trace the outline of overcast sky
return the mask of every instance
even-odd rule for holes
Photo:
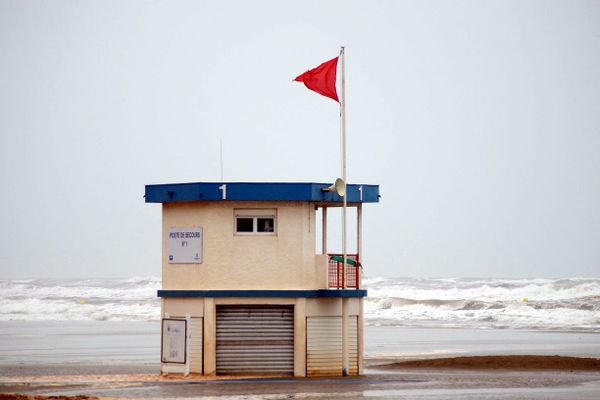
[[[340,44],[347,47],[348,176],[351,183],[380,183],[381,203],[364,206],[364,272],[370,276],[465,277],[599,277],[600,269],[600,1],[225,1],[0,1],[0,278],[160,276],[161,205],[143,203],[144,184],[219,180],[219,140],[223,140],[225,181],[331,181],[339,175],[339,105],[291,81],[295,76],[337,55]]]

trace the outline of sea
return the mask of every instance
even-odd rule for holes
[[[464,355],[515,354],[558,355],[585,357],[600,357],[600,279],[491,279],[441,278],[437,279],[366,277],[362,282],[369,292],[364,305],[365,327],[364,356],[369,361],[430,358]],[[0,280],[0,376],[27,374],[52,374],[56,367],[74,374],[103,371],[128,373],[132,371],[154,373],[159,369],[160,341],[160,303],[157,292],[161,285],[160,278],[151,276],[122,279],[50,279]]]
[[[600,333],[600,279],[578,278],[559,279],[401,278],[365,277],[362,284],[368,291],[364,309],[366,326],[393,326],[427,328],[505,329]],[[160,301],[156,294],[161,285],[159,277],[133,277],[126,279],[48,279],[0,280],[0,321],[158,321],[160,317]]]

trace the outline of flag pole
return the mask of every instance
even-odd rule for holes
[[[341,125],[342,169],[342,177],[344,184],[343,208],[342,225],[342,249],[343,253],[342,272],[343,289],[347,289],[348,284],[346,271],[347,271],[347,198],[348,194],[347,189],[346,149],[346,117],[345,108],[346,104],[345,89],[345,48],[343,45],[340,50],[341,70],[341,91],[340,114]],[[349,318],[348,299],[342,296],[342,373],[345,377],[349,375],[349,350],[348,346],[349,336],[348,328]]]
[[[343,198],[342,238],[343,266],[342,277],[343,275],[343,289],[347,288],[346,270],[347,246],[346,248],[347,236],[347,180],[346,157],[346,118],[345,107],[346,103],[345,94],[345,48],[343,45],[340,52],[341,68],[341,96],[340,109],[341,131],[341,142],[342,178],[344,182],[344,188],[345,194]]]

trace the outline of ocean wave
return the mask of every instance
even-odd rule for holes
[[[499,328],[569,330],[600,332],[600,279],[574,278],[556,280],[544,279],[475,279],[453,278],[429,279],[397,278],[378,281],[367,281],[369,296],[365,302],[365,320],[367,324],[440,327]]]
[[[18,281],[0,280],[0,320],[87,320],[138,321],[157,320],[160,315],[160,301],[156,296],[156,291],[160,288],[161,282],[159,278],[151,277],[139,277],[127,279],[96,279],[74,280],[57,280],[53,279]]]
[[[75,301],[62,300],[49,302],[38,299],[27,299],[18,301],[0,301],[1,312],[0,320],[87,320],[136,321],[158,320],[160,313],[160,305],[159,301],[142,303],[141,302],[133,303],[106,302],[99,304],[94,304]]]
[[[369,294],[364,303],[365,323],[372,325],[385,325],[495,329],[541,329],[600,332],[600,279],[574,278],[553,280],[540,278],[530,279],[410,278],[365,277],[362,282]],[[161,285],[160,277],[142,276],[125,279],[94,279],[72,280],[46,279],[20,280],[0,280],[0,320],[88,320],[137,321],[158,320],[160,316],[160,299],[155,296]]]
[[[375,283],[364,281],[364,285],[369,291],[369,295],[376,297],[390,297],[422,300],[429,299],[450,300],[465,299],[491,301],[503,301],[526,298],[538,300],[557,300],[600,295],[600,279],[573,279],[552,281],[547,279],[516,280],[512,281],[504,279],[478,280],[462,279],[409,279],[397,278]]]

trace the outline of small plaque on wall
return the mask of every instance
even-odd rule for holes
[[[202,264],[202,251],[203,233],[202,228],[169,228],[168,247],[168,262],[172,264],[180,264],[184,263],[193,264]]]

